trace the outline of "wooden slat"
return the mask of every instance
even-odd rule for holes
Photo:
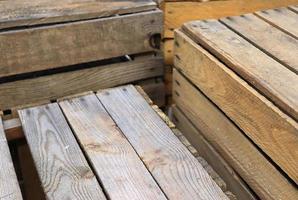
[[[292,6],[287,7],[298,14],[298,5],[294,5]]]
[[[150,56],[138,59],[134,61],[108,65],[101,66],[93,68],[85,69],[69,72],[56,74],[35,78],[0,84],[0,110],[9,109],[16,106],[34,103],[47,100],[51,100],[74,94],[92,90],[97,91],[98,89],[110,87],[148,78],[159,76],[163,74],[162,58],[155,58]]]
[[[298,49],[298,41],[292,37],[283,32],[267,23],[256,16],[252,14],[248,14],[240,16],[234,17],[229,17],[219,20],[223,23],[259,48],[264,52],[274,58],[289,69],[298,74],[298,55],[297,57]]]
[[[280,29],[296,39],[298,39],[298,25],[297,27],[298,21],[298,14],[286,8],[279,8],[277,9],[269,10],[256,12],[256,13],[258,16],[272,25],[279,28]]]
[[[196,128],[200,130],[203,135],[219,153],[230,165],[246,182],[261,199],[272,199],[276,200],[281,199],[296,200],[298,194],[298,190],[290,183],[286,179],[257,149],[229,119],[211,102],[198,90],[193,86],[179,73],[174,69],[174,86],[175,90],[173,94],[176,105],[185,113],[185,115],[189,118]],[[219,87],[223,83],[219,81],[213,87]],[[212,75],[217,77],[217,74]],[[179,84],[177,86],[176,80]],[[239,90],[238,92],[243,92]]]
[[[63,22],[81,20],[111,16],[111,15],[131,13],[144,11],[153,9],[157,6],[150,0],[141,0],[143,1],[135,0],[129,1],[99,0],[53,0],[49,1],[45,0],[16,0],[12,1],[8,0],[0,0],[0,29],[21,26],[27,26]]]
[[[100,91],[98,97],[106,109],[112,117],[118,126],[134,148],[165,194],[170,199],[228,199],[203,168],[187,149],[173,133],[170,129],[133,86],[124,86],[112,89]]]
[[[0,176],[0,199],[7,200],[23,200],[22,196],[18,182],[13,163],[11,157],[9,149],[5,135],[1,117],[0,118],[0,171],[1,169]]]
[[[122,133],[94,94],[59,102],[60,105],[82,148],[86,153],[94,169],[110,199],[117,200],[128,199],[126,200],[137,199],[166,199],[166,198],[130,144],[123,135]]]
[[[72,199],[91,200],[106,199],[96,178],[89,166],[81,150],[58,105],[56,103],[33,108],[24,109],[19,111],[20,118],[29,147],[36,166],[41,183],[44,189],[47,200],[68,199]]]
[[[242,200],[251,200],[256,199],[248,187],[242,180],[238,175],[222,157],[205,138],[203,135],[192,123],[178,107],[174,105],[173,110],[173,121],[177,126],[177,127],[190,142],[198,151],[199,155],[203,157],[214,169],[225,182],[227,185],[227,189],[231,191],[232,193],[236,195],[237,199]],[[174,91],[179,91],[180,93],[180,88],[176,90],[176,87],[180,87],[175,84],[175,85]]]
[[[75,22],[57,25],[47,26],[39,28],[30,28],[22,30],[8,31],[0,33],[0,77],[8,76],[22,73],[38,71],[47,69],[94,61],[115,57],[151,51],[155,50],[150,43],[150,37],[155,34],[160,34],[162,29],[162,13],[158,10],[122,16],[116,16],[107,18],[90,20],[82,22]]]
[[[176,35],[176,41],[180,46],[175,48],[176,52],[175,66],[183,71],[184,74],[206,95],[238,126],[283,170],[290,176],[293,181],[298,182],[298,173],[296,169],[298,162],[297,158],[298,154],[297,148],[298,142],[298,123],[286,115],[238,76],[231,70],[220,62],[213,56],[193,41],[183,33],[178,31]]]
[[[296,120],[298,120],[298,76],[294,73],[255,47],[247,41],[216,20],[207,20],[203,21],[194,21],[183,25],[183,29],[187,34],[191,35],[191,38],[209,50],[213,54],[244,79],[260,91],[267,97],[290,115]]]

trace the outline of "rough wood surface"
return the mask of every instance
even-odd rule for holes
[[[178,31],[176,35],[176,42],[180,45],[175,48],[176,57],[175,60],[175,66],[183,71],[184,74],[228,116],[238,126],[285,172],[290,176],[293,181],[298,182],[298,173],[296,169],[298,162],[297,158],[298,154],[297,148],[298,142],[298,123],[286,115],[238,76],[231,70],[220,62],[213,56],[193,41],[183,33]]]
[[[99,99],[141,158],[165,194],[170,199],[228,199],[225,195],[202,167],[195,158],[179,140],[170,129],[137,91],[133,86],[124,86],[112,89],[100,91],[97,95]]]
[[[21,110],[19,112],[20,118],[28,144],[38,172],[39,177],[45,193],[47,200],[55,200],[59,199],[63,200],[70,199],[91,200],[106,199],[101,188],[87,162],[81,150],[58,105],[55,103],[43,106]]]
[[[20,139],[24,137],[23,131],[21,126],[21,122],[20,122],[19,118],[12,118],[14,119],[5,120],[3,121],[3,125],[6,137],[8,141],[13,140]]]
[[[0,176],[0,199],[3,200],[23,200],[22,196],[18,182],[11,156],[7,142],[5,135],[1,117],[0,118],[0,171],[1,169]]]
[[[179,73],[174,69],[174,81],[179,82],[179,86],[175,84],[175,92],[173,94],[175,102],[195,126],[218,152],[230,165],[236,171],[261,199],[289,200],[293,200],[297,199],[298,192],[296,188],[290,183],[286,179],[257,149],[229,119],[208,99]],[[223,83],[214,84],[214,87],[217,87]]]
[[[162,79],[147,79],[149,80],[144,80],[136,83],[136,85],[137,85],[141,86],[149,97],[158,107],[162,107],[166,106],[165,87],[165,85]]]
[[[298,49],[298,41],[292,37],[278,29],[272,26],[266,22],[256,16],[252,14],[246,14],[246,15],[231,17],[224,18],[220,20],[222,22],[234,31],[249,41],[254,45],[259,48],[264,52],[274,58],[289,69],[298,74],[298,55],[297,57]],[[297,25],[298,27],[298,20]]]
[[[73,71],[71,72],[61,73],[23,80],[0,84],[0,110],[9,109],[16,106],[39,102],[47,100],[51,100],[74,94],[92,90],[92,91],[96,91],[102,88],[106,88],[115,86],[157,76],[162,76],[163,72],[162,59],[157,57],[153,57],[149,56],[138,59],[134,61],[120,63]]]
[[[91,93],[91,95],[84,96],[59,102],[59,104],[63,111],[82,148],[86,153],[99,179],[110,199],[119,200],[125,199],[129,200],[134,199],[166,199],[166,198],[136,153],[133,148],[123,135],[113,120],[106,111],[95,95]]]
[[[222,62],[223,62],[235,72],[257,89],[273,102],[290,115],[296,120],[298,120],[298,75],[289,70],[284,66],[273,59],[251,44],[243,38],[216,20],[206,20],[204,21],[195,21],[187,23],[183,25],[183,31],[190,35],[193,40],[207,49]]]
[[[155,3],[150,0],[115,1],[113,0],[40,0],[16,0],[12,1],[8,0],[0,0],[0,29],[21,26],[28,26],[61,22],[74,21],[106,17],[118,14],[122,14],[138,12],[154,9],[156,7]]]
[[[0,77],[36,71],[94,61],[122,56],[129,54],[134,54],[156,50],[152,47],[150,39],[152,35],[161,33],[162,29],[162,13],[158,10],[122,16],[116,16],[108,18],[90,20],[82,22],[75,22],[38,28],[31,28],[23,30],[0,32]]]

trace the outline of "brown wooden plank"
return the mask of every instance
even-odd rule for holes
[[[24,137],[23,131],[21,126],[21,122],[20,122],[19,118],[12,118],[14,119],[4,120],[3,122],[3,126],[5,133],[6,137],[8,141],[13,140],[20,139]]]
[[[204,21],[195,21],[184,24],[183,29],[187,34],[191,35],[191,38],[209,50],[213,54],[244,79],[256,88],[268,98],[294,118],[296,120],[298,120],[298,75],[289,70],[279,63],[255,47],[247,41],[216,20],[206,20]]]
[[[279,8],[277,9],[268,10],[256,12],[257,17],[258,16],[267,22],[276,27],[277,27],[283,31],[296,39],[298,39],[298,26],[297,28],[298,20],[298,14],[286,8]]]
[[[230,17],[224,18],[220,20],[222,22],[234,31],[239,34],[261,50],[275,59],[297,74],[298,72],[298,55],[297,57],[298,49],[298,41],[292,37],[272,26],[256,16],[252,14],[247,14],[242,16]]]
[[[113,119],[139,155],[165,194],[170,199],[228,199],[195,158],[173,133],[170,129],[133,86],[124,86],[122,87],[100,91],[97,96]]]
[[[141,58],[134,61],[120,63],[101,66],[93,68],[85,69],[64,73],[49,75],[41,77],[0,84],[0,109],[3,110],[13,107],[26,104],[30,104],[42,101],[55,99],[74,94],[92,90],[93,91],[103,88],[111,87],[152,77],[162,76],[163,72],[162,59],[160,58],[150,56]]]
[[[0,171],[1,169],[0,176],[0,199],[7,200],[23,200],[22,196],[18,182],[13,163],[11,157],[9,149],[5,135],[1,117],[0,118]]]
[[[297,183],[298,179],[298,171],[296,170],[297,162],[298,151],[293,150],[298,146],[298,124],[292,119],[285,114],[263,96],[255,90],[231,70],[220,62],[213,56],[193,41],[183,33],[178,31],[176,35],[176,42],[180,45],[174,49],[176,53],[175,66],[183,71],[184,74],[233,121],[238,126],[283,170],[286,172],[291,179]]]
[[[27,26],[45,24],[89,19],[105,17],[118,14],[124,14],[144,11],[156,8],[156,5],[150,0],[116,1],[112,0],[53,0],[49,1],[45,0],[16,0],[12,1],[8,0],[0,0],[0,29],[21,26]]]
[[[97,199],[106,199],[96,178],[88,164],[81,150],[58,105],[55,103],[43,106],[25,109],[19,111],[19,115],[30,150],[35,163],[36,168],[47,199],[49,200],[66,199],[78,199],[82,200]]]
[[[231,121],[208,99],[179,73],[174,69],[174,85],[175,91],[173,95],[176,104],[181,109],[194,125],[203,135],[206,139],[230,165],[245,181],[261,199],[279,199],[296,200],[297,198],[298,190],[290,183],[286,179],[257,149]],[[218,87],[223,83],[219,82],[213,86]],[[177,86],[176,80],[179,84]],[[239,90],[238,92],[243,92]]]
[[[84,96],[59,102],[59,104],[62,109],[80,144],[82,149],[86,152],[86,154],[110,199],[120,200],[125,199],[129,200],[134,199],[167,199],[164,195],[143,163],[117,126],[94,94]]]
[[[0,77],[18,74],[22,73],[38,71],[47,69],[94,61],[115,57],[151,51],[155,50],[151,45],[150,39],[152,35],[161,33],[162,27],[162,14],[160,10],[151,11],[121,16],[116,16],[107,18],[84,21],[42,27],[23,29],[25,30],[8,31],[0,33]]]

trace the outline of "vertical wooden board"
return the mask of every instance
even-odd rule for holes
[[[173,96],[176,104],[186,115],[194,125],[220,154],[239,174],[245,181],[261,199],[284,200],[297,200],[298,190],[270,163],[230,120],[200,91],[196,88],[179,73],[174,69],[174,81],[179,82],[179,86],[175,84],[175,89]],[[217,88],[219,83],[213,86]]]
[[[84,96],[59,102],[60,105],[82,148],[86,153],[95,171],[101,182],[103,187],[110,199],[115,200],[120,200],[125,199],[129,200],[134,199],[166,199],[166,198],[130,144],[101,104],[98,99],[94,94]]]
[[[298,41],[292,37],[267,23],[253,14],[247,14],[242,16],[230,17],[224,18],[219,20],[222,22],[234,31],[239,34],[254,45],[273,58],[297,74],[298,72],[298,55],[297,57],[298,49]]]
[[[173,133],[169,127],[164,122],[137,91],[133,86],[124,86],[122,87],[100,91],[97,96],[123,133],[127,138],[147,167],[165,194],[170,199],[228,199],[195,158]]]
[[[39,177],[45,193],[47,200],[65,200],[67,199],[90,200],[106,199],[96,178],[88,164],[81,150],[58,105],[55,103],[43,106],[25,109],[19,111],[19,114],[27,141],[38,172]]]
[[[286,8],[279,8],[277,9],[268,10],[256,12],[256,15],[272,25],[282,30],[283,31],[296,39],[298,39],[298,25],[297,27],[298,21],[298,14]]]
[[[207,49],[230,68],[252,85],[277,105],[284,111],[285,111],[296,120],[298,120],[298,76],[294,73],[267,55],[231,30],[216,20],[207,20],[203,21],[195,21],[184,24],[182,29],[195,41]]]
[[[1,117],[0,118],[0,171],[1,169],[0,176],[0,199],[7,200],[23,200],[20,188],[18,182],[11,156],[7,142],[5,135]]]
[[[208,52],[194,42],[182,32],[177,31],[176,40],[180,47],[175,47],[175,54],[177,55],[175,59],[175,64],[177,68],[182,70],[183,74],[188,78],[207,96],[239,127],[243,130],[245,134],[253,140],[281,169],[289,175],[293,181],[298,182],[298,173],[296,169],[298,165],[298,151],[297,147],[298,143],[298,123],[286,115],[238,76],[231,70],[220,62]]]

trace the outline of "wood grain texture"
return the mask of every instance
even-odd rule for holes
[[[50,75],[35,78],[0,84],[0,109],[3,110],[22,105],[35,103],[47,100],[51,100],[78,93],[89,91],[96,91],[102,88],[106,88],[115,86],[157,76],[162,76],[163,72],[162,59],[157,57],[150,57],[141,58],[134,61],[114,64],[85,69],[69,72]]]
[[[0,171],[1,169],[0,176],[0,199],[3,200],[23,200],[20,188],[18,182],[11,156],[7,142],[5,135],[1,117],[0,118]]]
[[[110,199],[116,200],[147,199],[167,199],[162,192],[130,144],[101,104],[95,94],[89,95],[58,102],[63,111],[82,148],[85,152],[106,192]]]
[[[241,15],[243,16],[228,17],[219,20],[222,22],[234,31],[239,34],[247,40],[267,54],[271,57],[278,61],[292,71],[298,74],[298,55],[297,57],[298,49],[298,41],[292,37],[269,24],[256,16],[252,14]]]
[[[296,120],[298,120],[298,75],[289,70],[284,66],[273,59],[225,26],[216,20],[206,20],[204,21],[195,21],[187,23],[183,25],[183,31],[190,35],[191,38],[207,49],[221,61],[225,64],[268,98],[280,108]]]
[[[183,134],[198,152],[198,154],[204,158],[207,162],[219,175],[223,179],[227,186],[227,189],[231,191],[232,193],[236,195],[237,199],[244,200],[251,200],[256,199],[246,184],[237,173],[237,172],[233,170],[230,166],[222,157],[205,138],[202,133],[198,130],[179,108],[177,106],[173,106],[173,121],[177,127]],[[180,86],[174,83],[174,91],[180,92]]]
[[[16,0],[12,1],[8,0],[0,0],[0,29],[22,26],[28,26],[61,22],[74,21],[106,17],[118,14],[124,14],[144,11],[156,8],[156,4],[150,0],[115,1],[111,0],[53,0],[49,1],[45,0]]]
[[[203,135],[206,139],[244,180],[261,199],[276,200],[297,200],[298,190],[271,164],[229,119],[208,99],[179,73],[174,69],[174,87],[176,92],[173,93],[174,100],[177,105],[191,121],[194,125]],[[219,82],[213,86],[217,87],[223,83]],[[179,82],[179,87],[175,82]]]
[[[182,32],[177,31],[176,38],[176,42],[180,45],[175,47],[175,54],[177,55],[175,59],[175,66],[183,71],[183,74],[187,77],[235,123],[239,127],[243,130],[248,137],[256,144],[283,170],[290,176],[293,181],[298,182],[298,173],[296,169],[298,165],[297,157],[298,153],[297,144],[298,146],[298,124],[255,90],[231,70],[220,62],[208,52],[194,42]]]
[[[43,106],[25,109],[19,111],[19,115],[32,156],[47,199],[50,200],[65,200],[72,199],[85,200],[106,199],[96,178],[89,166],[81,150],[58,105],[55,103]]]
[[[286,8],[277,8],[279,9],[268,10],[264,11],[256,12],[257,17],[258,16],[272,25],[278,28],[296,39],[298,39],[298,26],[297,28],[298,20],[298,14]]]
[[[151,36],[155,34],[161,34],[162,28],[162,13],[158,10],[141,13],[98,19],[42,27],[23,29],[25,30],[8,31],[0,33],[0,77],[8,76],[22,73],[31,72],[88,62],[144,52],[154,51],[155,49],[151,47],[150,40]]]
[[[165,194],[170,199],[228,199],[225,195],[203,168],[188,150],[173,133],[170,129],[133,86],[125,86],[101,91],[97,95],[97,96],[123,133],[134,148]]]

